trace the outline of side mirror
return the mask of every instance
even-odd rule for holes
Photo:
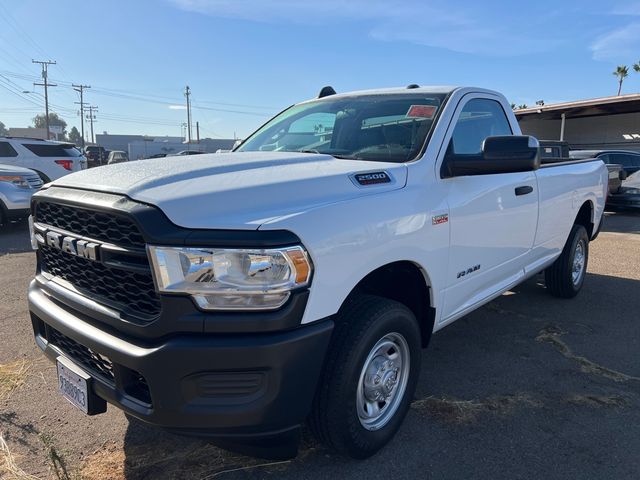
[[[445,157],[445,164],[443,169],[444,177],[479,175],[521,172],[537,170],[540,166],[539,145],[536,138],[529,136],[492,136],[485,139],[482,145],[481,155],[452,154]]]
[[[619,173],[619,179],[623,181],[627,179],[628,178],[628,174],[627,174],[626,170],[622,169]]]

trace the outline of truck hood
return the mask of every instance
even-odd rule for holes
[[[189,228],[257,229],[262,223],[274,221],[281,217],[295,215],[315,207],[367,195],[403,188],[407,178],[407,168],[404,164],[338,159],[329,155],[285,152],[240,152],[232,153],[179,156],[129,162],[95,168],[71,174],[52,182],[56,186],[92,190],[126,195],[132,199],[159,207],[174,224]],[[385,171],[391,178],[390,182],[363,186],[354,180],[351,174]]]
[[[24,175],[29,174],[34,175],[37,173],[32,170],[26,168],[10,165],[0,164],[0,175]]]

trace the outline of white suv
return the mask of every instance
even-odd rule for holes
[[[82,170],[87,168],[87,161],[83,154],[71,143],[55,142],[31,138],[13,137],[0,137],[0,164],[11,165],[32,169],[37,172],[45,183],[59,178],[69,173]]]

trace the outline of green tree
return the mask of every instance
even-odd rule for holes
[[[640,73],[640,61],[638,62],[633,64],[633,69],[636,73]]]
[[[7,128],[6,128],[4,123],[0,121],[0,136],[5,136],[9,133],[8,132]]]
[[[80,146],[82,143],[82,138],[80,133],[77,128],[73,126],[70,131],[68,137],[69,141],[74,143],[76,146]]]
[[[67,125],[66,121],[53,112],[49,112],[49,123],[50,127],[55,126],[62,127],[62,139],[66,138],[67,133],[66,130]],[[35,128],[46,128],[45,114],[36,115],[33,119],[33,124]]]
[[[619,88],[618,86],[618,91],[617,96],[621,95],[621,91],[623,82],[626,77],[628,76],[629,70],[627,66],[626,65],[622,65],[617,67],[613,74],[615,76],[618,78]]]
[[[518,106],[517,109],[526,109],[528,108],[527,104],[522,104]]]

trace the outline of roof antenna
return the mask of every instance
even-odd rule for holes
[[[336,92],[332,86],[324,86],[320,91],[317,98],[321,98],[332,95],[336,94]]]
[[[414,89],[419,88],[421,87],[417,84],[410,84],[405,88],[408,89]]]

